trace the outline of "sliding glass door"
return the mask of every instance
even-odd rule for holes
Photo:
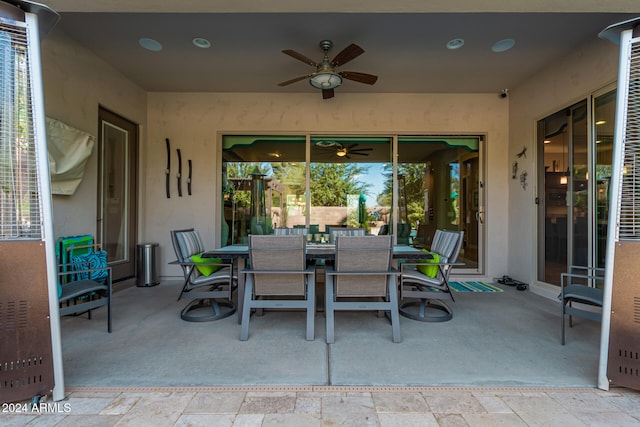
[[[435,229],[464,230],[466,235],[460,257],[466,266],[456,270],[466,274],[482,273],[482,199],[480,148],[482,139],[477,136],[436,137],[430,136],[357,136],[308,134],[279,136],[223,135],[223,195],[224,207],[221,244],[246,244],[248,234],[270,234],[278,227],[308,227],[315,240],[329,240],[329,229],[333,227],[362,228],[369,234],[393,234],[396,244],[428,248]]]
[[[609,190],[613,142],[613,126],[615,118],[615,90],[593,96],[591,104],[585,100],[538,121],[538,155],[540,160],[539,187],[543,191],[537,198],[539,208],[538,221],[539,236],[538,247],[538,280],[546,283],[559,285],[561,273],[566,272],[569,265],[593,266],[603,267],[606,246]]]

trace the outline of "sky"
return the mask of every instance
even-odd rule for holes
[[[384,163],[370,163],[366,164],[359,164],[359,166],[366,166],[369,170],[361,176],[361,180],[367,183],[371,184],[371,186],[368,190],[366,195],[367,201],[367,207],[372,207],[377,206],[377,195],[382,192],[384,188],[384,183],[385,179],[384,174]]]

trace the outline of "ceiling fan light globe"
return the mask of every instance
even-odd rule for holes
[[[337,87],[342,84],[342,78],[338,74],[332,73],[317,73],[310,78],[310,84],[314,87],[321,89],[332,89]]]

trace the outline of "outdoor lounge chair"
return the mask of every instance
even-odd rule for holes
[[[569,266],[568,272],[561,274],[561,292],[559,296],[562,306],[561,344],[565,345],[565,316],[569,314],[569,327],[573,327],[573,316],[577,316],[596,321],[601,321],[602,315],[604,276],[604,269],[600,268],[581,266]],[[574,303],[579,305],[574,307]]]
[[[453,312],[444,300],[455,301],[448,284],[449,275],[453,266],[457,261],[463,241],[463,231],[456,231],[436,230],[431,247],[430,252],[437,255],[437,261],[434,256],[433,262],[410,263],[406,262],[401,264],[400,286],[400,294],[401,298],[400,313],[404,316],[415,320],[431,322],[449,321],[453,316]],[[429,309],[436,309],[434,316]]]
[[[232,296],[235,286],[232,264],[224,264],[218,259],[199,258],[205,250],[199,233],[194,228],[180,230],[171,230],[171,238],[178,261],[172,262],[180,265],[185,279],[184,284],[179,295],[178,300],[187,295],[193,299],[188,304],[181,312],[181,318],[186,321],[197,322],[211,321],[225,318],[231,315],[236,311],[236,307],[232,300]]]
[[[401,338],[398,309],[397,280],[397,270],[392,268],[392,236],[336,236],[336,249],[334,266],[326,266],[326,297],[325,306],[327,343],[334,343],[335,310],[364,310],[388,312],[391,320],[393,342],[400,342]]]
[[[244,300],[240,336],[240,340],[244,341],[248,339],[250,318],[252,309],[277,308],[294,308],[306,310],[306,340],[314,340],[315,334],[315,270],[313,266],[307,267],[305,250],[306,240],[304,235],[284,235],[280,236],[254,235],[249,235],[249,253],[250,267],[240,273],[246,275]]]

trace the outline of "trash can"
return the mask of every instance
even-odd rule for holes
[[[157,255],[159,244],[157,243],[150,243],[148,244],[143,244],[137,245],[137,266],[136,285],[139,287],[148,287],[158,285],[159,281],[157,275]]]

